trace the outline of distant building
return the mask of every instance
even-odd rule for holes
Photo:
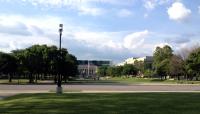
[[[83,78],[96,77],[97,75],[97,71],[98,67],[103,66],[111,66],[112,64],[112,62],[111,61],[101,60],[78,60],[78,65],[79,77]]]
[[[145,56],[147,57],[135,58],[129,58],[124,61],[124,62],[117,64],[117,66],[124,66],[126,64],[133,64],[134,66],[135,62],[135,61],[142,62],[146,63],[145,64],[145,67],[150,69],[151,67],[152,69],[153,57],[151,56]]]

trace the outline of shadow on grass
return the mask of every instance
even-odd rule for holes
[[[60,95],[54,94],[24,94],[6,98],[6,99],[0,101],[0,113],[11,113],[15,114],[26,113],[36,114],[40,113],[53,114],[57,113],[60,114],[95,114],[93,113],[102,114],[159,114],[176,114],[174,113],[183,114],[198,114],[200,111],[200,107],[199,109],[200,104],[199,99],[200,101],[200,94],[196,93],[138,93],[130,94],[132,93],[127,93],[125,94],[64,94]]]
[[[110,80],[96,80],[88,79],[86,80],[75,80],[67,81],[67,83],[62,82],[64,83],[61,84],[65,85],[69,85],[67,84],[72,85],[81,85],[79,84],[84,85],[127,85],[127,84],[116,81]],[[43,82],[41,81],[37,83],[30,83],[26,82],[25,84],[25,82],[21,83],[15,82],[11,82],[11,83],[3,81],[5,82],[1,82],[1,80],[0,79],[0,84],[5,85],[53,85],[57,84],[52,81],[53,82],[48,81],[50,82]]]
[[[165,80],[157,79],[153,79],[149,81],[154,82],[163,82],[167,80]]]

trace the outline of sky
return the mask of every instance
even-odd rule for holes
[[[0,0],[0,51],[7,52],[18,49],[23,49],[35,44],[59,45],[59,33],[58,31],[60,23],[64,24],[64,28],[62,40],[62,47],[67,48],[69,52],[75,55],[78,59],[101,60],[111,60],[115,63],[120,62],[127,58],[136,57],[151,56],[157,46],[171,45],[175,53],[182,49],[187,48],[200,43],[200,0]]]

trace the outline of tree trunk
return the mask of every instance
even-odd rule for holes
[[[181,77],[177,76],[178,77],[178,81],[181,79],[179,78]]]
[[[64,79],[65,83],[67,83],[67,76],[65,74]]]
[[[29,83],[33,83],[33,76],[32,75],[34,74],[30,73],[29,76]]]
[[[56,85],[57,81],[57,75],[54,75],[54,82]]]
[[[37,83],[38,77],[39,74],[36,74],[35,77],[35,83]]]
[[[196,81],[198,81],[198,77],[196,75]]]
[[[12,81],[12,74],[8,74],[9,79],[9,83],[13,82]]]

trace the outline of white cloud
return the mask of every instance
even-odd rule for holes
[[[122,44],[121,44],[118,42],[114,41],[114,38],[119,38],[120,34],[123,34],[120,32],[99,32],[84,30],[80,30],[80,31],[72,33],[73,37],[73,39],[74,39],[80,42],[84,42],[89,46],[91,46],[97,48],[110,48],[114,50],[118,50],[118,51],[122,49]]]
[[[123,46],[126,48],[130,49],[134,49],[137,48],[143,44],[145,39],[150,33],[148,30],[144,30],[146,31],[136,32],[132,33],[128,35],[124,38]]]
[[[151,10],[155,8],[156,4],[156,1],[158,0],[145,0],[144,5],[144,6],[147,10]]]
[[[198,8],[198,12],[200,13],[200,5]]]
[[[125,0],[20,0],[25,3],[29,3],[35,6],[40,7],[43,9],[46,8],[58,7],[58,8],[62,7],[77,11],[78,14],[81,15],[85,15],[98,16],[102,15],[106,13],[108,9],[105,9],[101,7],[106,4],[117,6],[129,6],[134,4],[135,0],[129,0],[125,2],[123,1]],[[126,11],[124,15],[128,15],[131,13]]]
[[[151,33],[147,30],[143,30],[145,31],[135,32],[132,33],[127,35],[127,33],[124,38],[121,34],[124,34],[123,32],[115,32],[117,33],[109,32],[100,32],[82,31],[73,33],[74,35],[74,37],[73,38],[80,42],[84,42],[88,44],[87,45],[93,46],[97,48],[110,48],[117,51],[122,51],[126,49],[131,50],[131,51],[137,48],[138,48],[144,44],[145,38],[149,36],[150,34]],[[119,38],[116,42],[115,39],[120,36],[121,35],[120,40]]]
[[[105,11],[103,9],[99,8],[95,8],[82,6],[78,8],[80,16],[81,15],[87,15],[98,16],[104,14]]]
[[[143,3],[144,7],[148,10],[152,10],[156,8],[154,7],[158,7],[157,6],[165,4],[170,2],[173,0],[143,0],[144,4]]]
[[[127,17],[132,15],[132,12],[130,10],[126,9],[122,9],[118,12],[118,16],[121,17]]]
[[[154,47],[154,51],[155,50],[157,46],[158,47],[162,48],[167,45],[171,47],[173,46],[168,43],[158,43],[160,44],[156,44]]]
[[[170,8],[169,7],[167,12],[168,14],[170,19],[172,20],[179,21],[183,21],[187,19],[190,15],[192,13],[190,9],[188,9],[184,6],[185,5],[179,2],[175,2],[175,4],[174,2]]]
[[[56,7],[64,7],[70,9],[75,10],[77,11],[79,15],[86,15],[97,16],[101,15],[105,12],[102,8],[94,7],[96,6],[91,4],[94,2],[98,2],[98,0],[22,0],[23,2],[30,3],[35,6],[36,6],[40,7],[44,9],[45,7],[49,8]]]
[[[47,16],[39,17],[31,17],[31,18],[18,15],[0,15],[0,27],[5,27],[1,29],[0,30],[0,42],[3,44],[7,44],[3,46],[1,44],[0,51],[5,51],[7,52],[12,50],[24,48],[30,46],[34,44],[41,44],[56,45],[55,38],[52,37],[58,33],[57,31],[58,25],[61,21],[61,19],[56,17]]]

